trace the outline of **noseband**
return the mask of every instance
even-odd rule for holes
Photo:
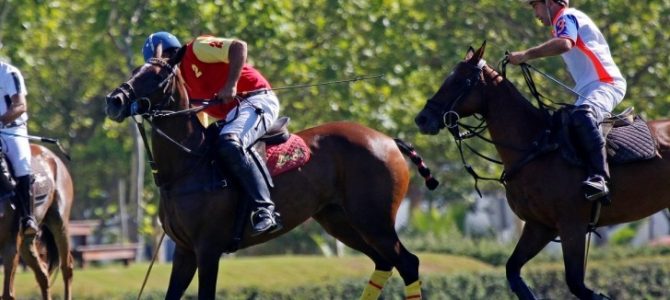
[[[176,76],[177,69],[165,61],[167,60],[156,58],[150,58],[144,66],[158,66],[162,68],[159,74],[164,70],[168,70],[169,72],[167,76],[150,92],[145,95],[138,95],[132,84],[136,79],[135,76],[120,85],[115,91],[123,94],[130,102],[130,110],[132,115],[141,115],[149,113],[154,113],[162,110],[174,102],[173,93],[169,90],[174,88],[173,80]],[[149,98],[157,92],[161,92],[162,100],[157,105],[153,105]],[[146,109],[141,109],[141,104],[146,104]]]

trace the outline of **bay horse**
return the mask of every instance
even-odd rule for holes
[[[69,235],[67,231],[71,208],[73,203],[73,183],[69,172],[64,162],[48,148],[31,143],[31,159],[34,182],[32,186],[32,196],[35,206],[34,213],[40,229],[37,236],[24,236],[19,233],[19,219],[18,212],[14,211],[8,199],[4,200],[0,205],[0,243],[4,272],[4,279],[2,300],[15,299],[14,290],[14,277],[19,261],[19,253],[25,264],[33,270],[43,299],[51,299],[50,288],[50,277],[60,264],[64,285],[64,299],[71,300],[71,287],[73,275],[73,261],[70,251]],[[36,238],[46,250],[46,262],[44,262],[36,246]]]
[[[581,189],[581,182],[586,176],[585,170],[566,163],[559,151],[553,151],[531,158],[528,151],[537,145],[537,139],[550,124],[544,112],[530,103],[514,86],[483,60],[485,43],[478,50],[469,49],[464,60],[458,63],[434,95],[427,102],[415,119],[416,124],[422,133],[433,135],[447,127],[458,140],[458,119],[474,115],[480,115],[487,124],[490,137],[502,161],[505,171],[517,171],[503,181],[508,203],[513,211],[525,222],[520,238],[506,265],[506,276],[511,289],[520,299],[536,299],[521,277],[521,268],[555,238],[559,235],[562,247],[566,281],[571,293],[581,299],[601,299],[607,296],[595,293],[585,285],[585,237],[591,217],[593,204],[586,200]],[[602,208],[597,226],[605,226],[638,220],[670,207],[670,185],[666,182],[670,174],[670,119],[647,122],[653,137],[658,141],[658,157],[648,160],[625,164],[611,165],[611,204]]]
[[[267,241],[287,232],[312,217],[331,235],[350,247],[363,253],[373,260],[376,268],[360,299],[377,299],[393,268],[397,269],[406,286],[405,291],[407,299],[420,299],[419,259],[402,245],[394,228],[396,212],[408,189],[409,170],[402,152],[407,153],[420,170],[428,170],[415,152],[405,151],[389,137],[372,129],[350,122],[332,122],[295,133],[305,141],[311,155],[310,160],[300,168],[272,177],[275,186],[271,191],[271,195],[281,216],[283,229],[277,232],[251,237],[248,225],[238,248],[244,248]],[[184,293],[197,270],[199,280],[198,299],[213,299],[215,295],[219,258],[226,251],[233,237],[237,203],[243,192],[235,186],[219,189],[198,188],[211,181],[211,174],[215,171],[209,156],[196,153],[206,153],[209,146],[205,128],[190,108],[190,101],[178,65],[184,55],[185,47],[169,60],[161,59],[161,47],[157,47],[156,56],[135,71],[129,80],[123,83],[106,97],[106,113],[110,119],[119,122],[132,115],[137,106],[149,105],[143,117],[152,124],[151,140],[155,155],[155,169],[160,179],[159,217],[164,230],[176,243],[176,247],[166,299],[179,299]]]

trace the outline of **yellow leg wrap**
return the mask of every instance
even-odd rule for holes
[[[413,283],[405,287],[405,299],[408,300],[415,300],[422,299],[421,290],[421,282],[422,281],[418,280]]]
[[[385,271],[375,270],[371,276],[366,287],[365,288],[359,300],[377,300],[381,294],[383,287],[388,280],[392,276],[392,271]]]

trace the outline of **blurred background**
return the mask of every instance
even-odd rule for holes
[[[28,87],[29,133],[59,139],[73,158],[68,164],[74,179],[76,194],[72,217],[84,229],[75,243],[93,245],[132,245],[140,249],[132,261],[148,261],[162,232],[157,221],[158,194],[145,161],[144,147],[132,122],[116,123],[104,117],[104,96],[129,77],[131,70],[143,63],[140,49],[146,37],[154,31],[170,31],[184,43],[201,34],[240,38],[248,43],[250,61],[276,87],[318,83],[381,74],[381,78],[345,84],[283,90],[278,93],[284,114],[292,118],[290,129],[295,132],[327,121],[346,120],[358,122],[413,143],[442,185],[435,192],[428,192],[414,169],[411,188],[399,214],[397,227],[405,244],[411,251],[468,256],[494,267],[504,266],[523,224],[507,207],[503,187],[496,183],[480,182],[483,198],[474,191],[474,181],[465,171],[451,136],[445,133],[435,136],[421,136],[412,120],[452,69],[464,57],[469,46],[477,47],[487,40],[486,60],[496,67],[506,51],[521,50],[549,39],[551,30],[541,25],[522,1],[409,0],[275,0],[271,1],[177,0],[67,0],[1,0],[0,5],[0,58],[21,69]],[[570,3],[590,15],[607,37],[615,59],[628,82],[628,93],[619,110],[632,106],[646,119],[667,118],[670,107],[670,72],[668,68],[670,1],[583,0]],[[655,257],[666,253],[669,230],[667,214],[661,213],[631,224],[602,229],[599,237],[594,236],[590,259],[609,261],[642,256]],[[237,252],[234,256],[291,255],[347,256],[354,252],[338,244],[311,220],[277,240]],[[534,66],[572,85],[560,58],[531,61]],[[571,95],[540,76],[535,77],[541,93],[558,102],[572,102]],[[467,153],[466,158],[480,175],[499,177],[502,168]],[[560,262],[560,245],[553,242],[536,261]],[[519,68],[509,65],[506,76],[528,95]],[[495,148],[474,140],[471,146],[495,158]],[[171,244],[168,240],[160,250],[159,261],[170,261]],[[507,293],[504,276],[500,275],[499,292]]]

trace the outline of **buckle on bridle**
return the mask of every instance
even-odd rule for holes
[[[446,127],[450,129],[455,128],[458,126],[458,122],[460,119],[460,117],[458,113],[452,110],[448,111],[443,114],[443,122],[445,126]]]

